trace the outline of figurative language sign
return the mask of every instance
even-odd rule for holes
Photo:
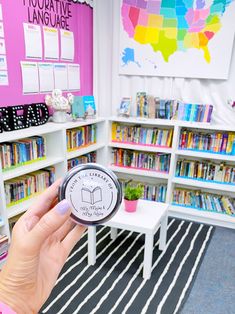
[[[34,24],[41,24],[55,28],[70,30],[69,20],[72,16],[72,11],[71,9],[72,1],[60,0],[23,0],[23,4],[27,9],[28,18],[28,22]]]

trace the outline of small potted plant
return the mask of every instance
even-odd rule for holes
[[[130,183],[130,180],[125,187],[124,190],[124,200],[125,210],[128,212],[135,212],[137,208],[138,199],[142,197],[143,195],[144,190],[142,185],[140,184],[135,185]]]

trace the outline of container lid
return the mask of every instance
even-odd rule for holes
[[[100,165],[93,163],[89,163],[87,164],[82,164],[72,168],[65,177],[60,187],[59,194],[59,199],[61,200],[66,199],[71,204],[72,210],[71,217],[77,222],[84,225],[97,225],[103,223],[112,218],[120,206],[122,199],[122,190],[119,182],[115,174],[110,170]]]

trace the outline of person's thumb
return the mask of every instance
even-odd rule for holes
[[[69,203],[67,200],[63,200],[59,203],[52,209],[43,216],[41,218],[32,229],[29,234],[30,240],[30,241],[35,249],[41,246],[47,238],[51,235],[57,230],[68,220],[71,213],[71,208]]]

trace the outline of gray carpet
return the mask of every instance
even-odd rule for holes
[[[180,314],[235,314],[235,230],[216,227],[210,243],[204,258],[190,294]]]
[[[110,239],[109,228],[101,228],[97,233],[97,263],[91,267],[87,266],[87,259],[86,234],[82,239],[69,258],[51,295],[40,313],[55,314],[112,314],[151,314],[155,313],[168,314],[178,313],[187,296],[204,255],[213,232],[213,228],[205,225],[173,219],[169,221],[167,237],[168,238],[166,250],[162,252],[158,250],[159,231],[155,237],[155,247],[153,253],[153,268],[151,280],[143,280],[142,276],[144,245],[144,239],[143,235],[122,230],[115,241]]]

